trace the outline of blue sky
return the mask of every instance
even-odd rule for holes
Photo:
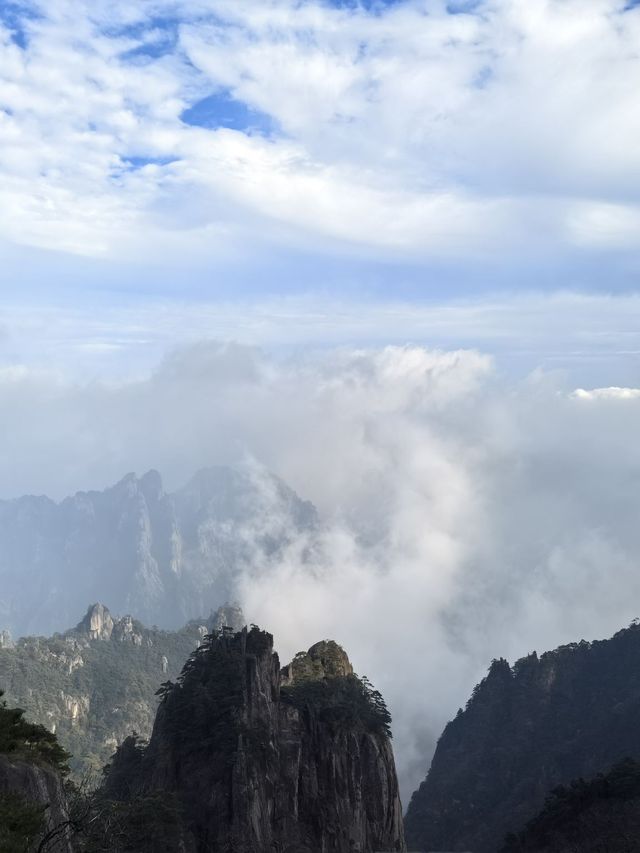
[[[640,10],[614,0],[519,0],[358,2],[183,0],[130,3],[80,0],[2,2],[0,8],[0,257],[3,269],[0,355],[6,362],[50,360],[17,317],[67,317],[55,340],[62,340],[74,315],[85,329],[107,312],[112,318],[111,347],[95,347],[91,370],[110,369],[130,356],[118,333],[118,312],[140,311],[143,317],[175,304],[176,314],[236,304],[238,321],[215,332],[252,343],[267,343],[241,321],[245,306],[258,311],[283,299],[307,326],[309,305],[335,306],[335,328],[326,319],[326,343],[402,342],[402,330],[385,324],[383,306],[450,307],[449,316],[473,306],[504,304],[522,327],[521,305],[533,295],[552,310],[558,293],[613,299],[623,319],[637,288],[640,263],[639,61]],[[444,336],[428,325],[406,329],[426,345],[477,346],[504,353],[510,329],[457,333],[453,318]],[[620,370],[628,382],[635,371],[635,342],[604,370],[612,383]],[[533,343],[527,369],[566,346],[561,338]],[[341,323],[344,313],[377,317],[376,333]],[[162,345],[178,344],[208,330],[185,328],[184,319]],[[591,319],[576,311],[567,321],[592,330]],[[616,323],[608,312],[600,336],[610,339]],[[282,346],[304,344],[283,327]]]

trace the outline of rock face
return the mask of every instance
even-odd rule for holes
[[[96,603],[90,607],[85,616],[77,628],[78,633],[84,633],[92,640],[110,640],[114,626],[114,622],[108,609],[100,603]]]
[[[131,764],[131,746],[125,743],[115,758],[105,784],[108,795],[126,799],[132,790],[177,795],[184,811],[183,845],[193,853],[222,849],[231,853],[366,853],[405,850],[400,801],[391,744],[383,723],[375,716],[362,683],[353,675],[345,653],[334,644],[320,643],[307,653],[310,662],[340,659],[338,670],[330,663],[325,671],[349,674],[325,676],[319,673],[297,680],[289,671],[287,688],[282,688],[282,677],[270,635],[253,628],[233,635],[222,635],[206,643],[186,666],[180,683],[168,689],[158,711],[151,741],[137,763]]]
[[[626,757],[640,759],[640,626],[633,624],[608,640],[564,646],[538,657],[535,653],[517,662],[512,669],[505,660],[494,661],[486,678],[476,687],[466,707],[446,728],[438,744],[428,776],[410,801],[405,823],[410,849],[494,853],[501,845],[507,832],[517,832],[541,809],[548,791],[573,779],[594,777]]]
[[[164,493],[159,473],[152,470],[139,479],[131,473],[106,491],[81,492],[58,503],[44,497],[28,496],[0,503],[0,624],[17,636],[25,634],[45,635],[65,629],[90,600],[106,601],[117,612],[129,613],[144,622],[173,629],[233,598],[239,572],[257,570],[278,556],[294,535],[312,532],[317,522],[315,509],[274,476],[254,468],[233,469],[221,467],[201,470],[185,487],[171,494]]]
[[[156,692],[163,681],[177,677],[185,661],[206,635],[225,624],[239,630],[245,622],[241,609],[231,605],[220,608],[208,618],[191,622],[176,632],[149,629],[130,616],[115,618],[103,604],[93,604],[76,628],[50,638],[36,637],[21,638],[14,646],[0,648],[0,686],[11,704],[25,709],[28,718],[55,733],[62,744],[73,755],[72,768],[79,775],[87,771],[99,772],[120,742],[134,730],[144,737],[150,736],[158,702]]]
[[[64,825],[68,819],[67,804],[61,776],[58,772],[44,764],[37,764],[16,758],[0,754],[0,798],[8,794],[17,795],[27,803],[41,806],[44,810],[45,832],[54,830]],[[68,832],[60,832],[47,849],[55,853],[74,853]]]
[[[326,640],[315,644],[306,652],[299,652],[291,663],[284,667],[281,672],[281,681],[282,685],[288,685],[308,679],[319,680],[342,677],[353,675],[353,668],[345,651],[335,642]]]

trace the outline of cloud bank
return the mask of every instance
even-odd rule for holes
[[[460,257],[478,262],[488,256],[594,251],[636,254],[640,226],[637,85],[640,80],[640,10],[620,0],[482,0],[470,4],[428,0],[367,4],[288,0],[145,0],[136,4],[98,0],[24,0],[0,6],[0,212],[0,230],[6,241],[82,254],[124,257],[175,255],[222,257],[241,250],[247,241],[403,258]]]
[[[274,630],[283,659],[322,637],[334,637],[348,648],[358,672],[369,675],[388,699],[395,717],[396,749],[406,794],[425,772],[435,739],[495,655],[516,656],[578,639],[606,636],[639,614],[637,495],[640,478],[640,397],[631,389],[575,393],[540,371],[521,381],[505,380],[489,357],[477,351],[433,351],[413,346],[333,350],[314,355],[276,359],[255,348],[205,343],[169,355],[149,378],[123,383],[74,383],[17,367],[0,373],[1,439],[0,480],[4,497],[26,492],[48,492],[57,497],[74,489],[107,485],[127,471],[159,467],[171,489],[202,465],[251,460],[276,472],[321,511],[324,525],[318,542],[296,540],[279,567],[254,566],[241,594],[249,618]]]
[[[122,297],[118,306],[77,304],[72,307],[58,307],[44,303],[11,304],[8,300],[0,311],[0,365],[10,369],[49,370],[83,383],[97,375],[117,381],[149,373],[167,350],[205,339],[229,340],[283,354],[312,349],[413,344],[442,349],[477,349],[495,355],[498,370],[513,378],[525,376],[539,367],[562,374],[575,387],[637,385],[640,354],[640,297],[636,294],[589,294],[566,291],[549,294],[538,292],[504,293],[447,300],[362,299],[314,294],[228,300],[148,300],[131,304]]]

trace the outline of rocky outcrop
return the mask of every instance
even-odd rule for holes
[[[78,633],[87,635],[92,640],[110,640],[114,626],[114,622],[108,609],[99,602],[89,607],[85,616],[76,629]]]
[[[427,778],[413,796],[407,812],[405,823],[410,849],[423,851],[438,850],[496,853],[507,833],[519,831],[542,807],[548,792],[559,785],[565,785],[575,778],[589,779],[627,757],[640,759],[640,626],[633,624],[609,640],[571,644],[539,656],[534,653],[511,666],[504,660],[494,660],[486,678],[476,687],[466,707],[446,728],[440,739]]]
[[[193,853],[224,849],[233,853],[367,853],[405,850],[400,800],[386,713],[381,711],[381,699],[371,700],[371,690],[355,677],[345,652],[332,642],[318,644],[295,660],[307,659],[308,667],[289,666],[284,686],[271,635],[254,628],[231,635],[222,634],[207,641],[186,666],[179,684],[167,687],[148,747],[140,754],[126,743],[116,756],[105,784],[108,796],[126,799],[133,791],[177,795],[184,813],[183,844]]]
[[[32,763],[21,759],[0,754],[0,798],[8,794],[16,795],[25,803],[42,807],[44,816],[44,833],[54,833],[51,843],[46,849],[54,853],[73,853],[69,831],[65,829],[68,819],[67,803],[61,776],[57,771],[45,764]]]
[[[10,649],[14,647],[14,645],[10,631],[4,630],[0,632],[0,649]]]
[[[215,468],[200,470],[184,488],[166,494],[159,473],[152,470],[140,478],[131,473],[106,491],[81,492],[58,503],[44,497],[26,496],[12,501],[0,501],[0,623],[16,636],[27,634],[45,635],[65,629],[89,601],[107,601],[116,612],[128,613],[147,623],[173,629],[234,598],[239,574],[257,571],[278,557],[295,536],[312,532],[317,523],[316,510],[274,476],[258,468]],[[91,628],[107,639],[109,627],[95,612]]]
[[[306,652],[301,652],[296,655],[292,662],[284,667],[281,672],[281,682],[284,686],[309,679],[316,680],[344,677],[353,675],[353,668],[346,653],[336,642],[326,640],[315,644]]]

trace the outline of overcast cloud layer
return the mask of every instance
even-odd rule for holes
[[[307,542],[297,540],[282,564],[256,581],[257,566],[242,595],[248,618],[273,630],[283,659],[322,637],[334,637],[348,648],[358,672],[369,675],[389,699],[395,717],[396,747],[406,793],[425,772],[435,739],[495,655],[511,658],[573,640],[606,636],[640,614],[639,534],[636,499],[640,480],[640,393],[632,388],[575,389],[539,372],[525,380],[510,381],[497,372],[491,358],[474,351],[430,351],[417,347],[329,351],[319,355],[276,360],[255,349],[232,345],[201,344],[169,356],[149,379],[117,384],[75,384],[21,369],[0,373],[1,433],[0,479],[5,497],[25,492],[46,492],[58,497],[79,488],[102,488],[129,470],[161,469],[168,489],[181,484],[198,466],[251,460],[276,472],[320,509],[326,525],[310,571],[299,556]]]

